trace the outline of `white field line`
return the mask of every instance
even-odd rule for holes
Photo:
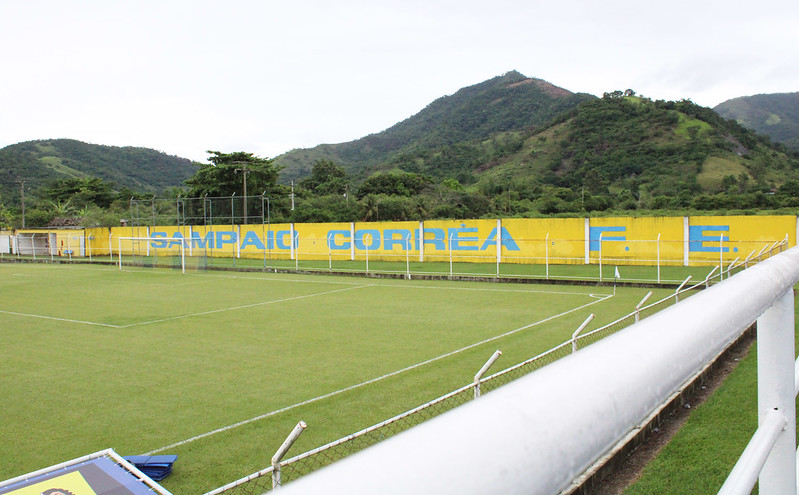
[[[0,314],[7,314],[17,316],[36,318],[106,327],[110,328],[123,329],[150,324],[200,316],[261,306],[309,298],[357,289],[371,287],[371,285],[363,285],[359,286],[343,288],[322,292],[287,298],[260,302],[232,307],[222,308],[200,312],[176,316],[124,325],[117,325],[88,321],[61,318],[49,316],[15,312],[0,310]]]
[[[117,327],[119,328],[127,328],[175,320],[225,312],[279,303],[304,299],[323,295],[327,295],[351,290],[371,287],[371,284],[344,288],[310,294],[275,300],[266,301],[244,305],[217,309],[194,313],[135,323]]]
[[[0,309],[0,313],[9,315],[33,318],[45,319],[57,321],[75,323],[114,328],[122,328],[116,325],[103,323],[71,319],[48,316],[42,315],[23,313],[1,310]]]
[[[591,302],[504,333],[432,358],[369,380],[303,401],[220,428],[147,452],[141,455],[152,455],[180,446],[251,423],[306,405],[344,393],[406,372],[457,354],[476,347],[502,338],[572,313],[614,297],[613,295],[602,295],[590,294],[592,298],[602,297]]]
[[[594,293],[571,292],[565,291],[537,290],[525,289],[493,288],[469,287],[448,287],[434,286],[387,284],[374,283],[374,287],[405,288],[427,289],[446,290],[469,291],[502,292],[529,293],[559,295],[575,295],[592,296],[597,295]],[[604,294],[599,295],[604,296]]]

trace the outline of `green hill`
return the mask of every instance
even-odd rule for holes
[[[799,179],[799,159],[796,153],[787,153],[774,146],[767,137],[761,136],[731,120],[724,119],[712,110],[685,100],[677,102],[652,100],[623,94],[617,91],[596,100],[583,103],[546,129],[526,135],[516,151],[478,169],[478,182],[474,187],[489,195],[506,190],[516,190],[514,197],[527,195],[534,199],[540,198],[546,188],[559,188],[581,196],[608,198],[618,207],[633,208],[697,207],[696,197],[725,193],[729,201],[723,208],[753,208],[759,205],[745,204],[742,193],[770,194],[788,181]],[[737,197],[743,204],[734,204]],[[603,209],[599,203],[595,209]]]
[[[455,145],[459,143],[486,139],[493,134],[501,132],[529,130],[541,127],[558,115],[593,97],[585,94],[576,94],[539,79],[530,78],[513,71],[475,85],[463,88],[452,95],[439,98],[415,115],[383,131],[351,142],[336,144],[324,144],[313,148],[293,150],[276,158],[276,163],[284,168],[281,175],[281,181],[309,176],[314,161],[325,159],[341,164],[349,174],[364,176],[372,169],[389,168],[405,154]]]
[[[742,125],[759,133],[767,135],[773,140],[795,150],[799,150],[799,92],[792,93],[764,94],[741,97],[725,101],[714,108],[722,117],[735,120]]]
[[[197,170],[189,159],[169,155],[155,150],[143,148],[96,145],[68,139],[56,139],[23,142],[0,149],[0,199],[7,204],[18,204],[20,195],[18,180],[25,180],[27,190],[33,191],[58,179],[98,177],[138,192],[156,193],[168,187],[179,185]]]

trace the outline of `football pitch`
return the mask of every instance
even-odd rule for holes
[[[490,373],[509,367],[568,340],[573,332],[591,312],[596,315],[587,332],[630,312],[650,289],[611,287],[402,280],[357,277],[199,271],[182,274],[176,270],[2,263],[0,267],[0,327],[2,331],[0,442],[6,447],[0,459],[0,481],[109,447],[121,455],[176,454],[180,456],[164,486],[175,494],[200,494],[263,468],[297,422],[303,419],[309,426],[286,457],[315,448],[417,406],[471,382],[478,369],[499,348],[503,354]],[[655,290],[651,303],[674,290]]]

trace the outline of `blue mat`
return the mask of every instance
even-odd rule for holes
[[[177,459],[177,455],[160,455],[156,456],[125,456],[124,459],[135,466],[141,471],[155,481],[160,481],[167,477],[172,471],[172,466]]]

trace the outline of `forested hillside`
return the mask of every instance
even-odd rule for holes
[[[654,101],[618,91],[606,95],[601,99],[584,103],[547,129],[527,136],[518,151],[495,162],[485,164],[477,187],[487,195],[496,195],[498,191],[507,191],[511,198],[538,200],[537,212],[573,211],[577,204],[587,211],[611,208],[632,209],[694,208],[701,209],[739,209],[775,207],[778,203],[774,194],[787,184],[790,189],[799,177],[799,160],[795,153],[787,153],[773,146],[767,137],[758,135],[733,121],[722,118],[712,110],[687,101]]]
[[[308,176],[316,160],[329,160],[341,164],[349,174],[364,177],[365,171],[386,166],[398,160],[405,153],[434,149],[482,139],[499,132],[530,130],[541,127],[558,115],[593,97],[585,94],[576,94],[539,79],[530,78],[513,71],[475,85],[463,88],[452,95],[439,98],[415,115],[382,132],[370,135],[352,142],[336,144],[325,144],[309,149],[294,150],[276,158],[276,163],[284,168],[281,176],[283,182]]]
[[[794,213],[799,209],[799,153],[691,101],[662,101],[636,96],[633,90],[609,92],[601,98],[573,93],[513,71],[436,100],[419,113],[385,131],[348,143],[294,151],[274,159],[256,157],[247,152],[217,153],[212,165],[195,166],[187,160],[144,149],[97,146],[70,140],[33,141],[0,149],[0,227],[20,224],[18,179],[25,179],[33,197],[27,213],[28,225],[113,225],[129,214],[129,198],[134,191],[156,193],[168,187],[165,197],[243,195],[242,161],[247,161],[251,188],[265,193],[271,222],[315,222],[500,217],[693,214],[698,213],[753,213],[776,210]],[[290,176],[297,179],[291,188],[285,183]],[[780,122],[789,121],[790,113],[783,112]]]
[[[325,160],[317,161],[309,177],[299,182],[297,209],[285,217],[300,221],[390,220],[593,214],[686,214],[690,212],[750,212],[799,207],[799,155],[775,147],[769,139],[688,100],[674,102],[641,98],[629,90],[607,93],[601,98],[588,100],[566,112],[541,129],[493,133],[490,137],[443,146],[402,151],[381,165],[367,169],[371,174],[364,180],[347,174],[345,165]]]
[[[138,192],[157,193],[168,187],[180,186],[184,180],[192,176],[197,168],[187,159],[168,155],[155,150],[143,148],[96,145],[68,139],[55,139],[23,142],[0,149],[0,200],[6,204],[18,204],[20,196],[18,180],[24,180],[26,189],[31,193],[60,179],[79,179],[98,178]]]
[[[799,92],[792,93],[765,94],[741,97],[725,101],[713,109],[723,117],[735,120],[742,125],[759,133],[767,135],[773,140],[795,150],[799,150]]]

